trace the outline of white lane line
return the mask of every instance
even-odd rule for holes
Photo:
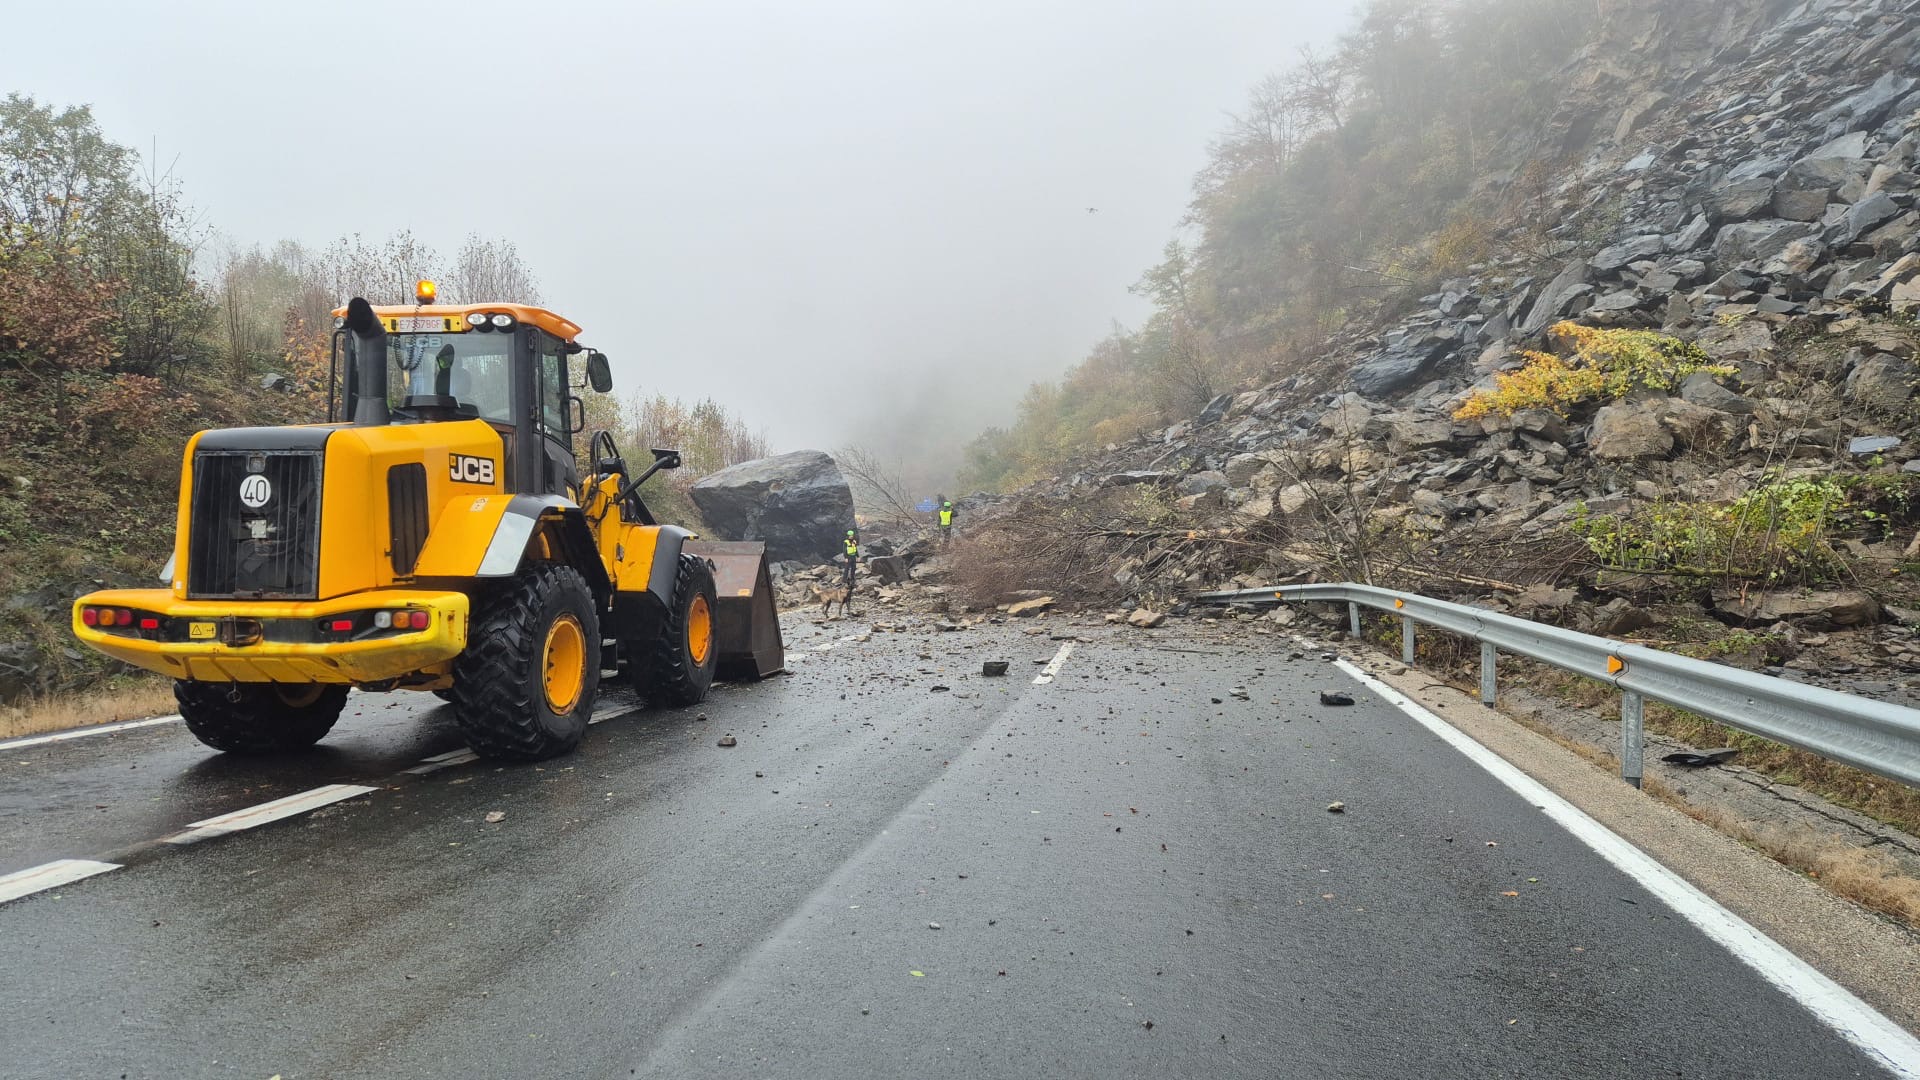
[[[1032,681],[1033,685],[1044,685],[1052,682],[1074,649],[1075,642],[1068,641],[1062,644],[1052,659]]]
[[[0,752],[19,749],[56,742],[164,724],[179,722],[181,717],[175,714],[164,716],[98,725],[41,735],[26,737],[0,742]]]
[[[0,876],[0,904],[120,868],[120,864],[78,859],[63,859],[36,867]]]
[[[597,724],[609,719],[615,718],[637,710],[637,706],[625,705],[617,705],[596,710],[588,721],[589,725]]]
[[[310,790],[238,811],[191,823],[184,832],[165,838],[166,843],[182,845],[253,828],[374,791],[374,786],[335,784]]]
[[[1343,659],[1336,666],[1426,727],[1523,798],[1536,805],[1573,836],[1638,883],[1849,1042],[1901,1078],[1920,1078],[1920,1040],[1641,850],[1436,715]]]
[[[474,762],[480,759],[471,749],[462,748],[423,758],[418,764],[401,771],[406,775],[423,776],[448,768]],[[638,710],[634,705],[617,705],[597,710],[589,719],[589,725],[594,725]]]
[[[471,749],[463,748],[425,758],[415,766],[402,770],[405,775],[423,776],[443,769],[478,761],[478,756]]]
[[[866,635],[858,634],[852,634],[821,646],[814,647],[811,651],[818,652],[826,652],[843,645],[861,640]]]

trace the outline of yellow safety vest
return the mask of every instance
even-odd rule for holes
[[[943,507],[939,512],[939,522],[942,527],[949,527],[952,525],[954,510],[950,507]]]
[[[844,541],[845,555],[850,558],[857,557],[859,552],[859,546],[857,540],[852,539],[848,539]]]

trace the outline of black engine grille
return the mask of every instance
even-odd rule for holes
[[[317,598],[322,453],[304,451],[204,450],[194,455],[187,592],[191,599],[231,597],[307,599]]]
[[[406,576],[412,573],[428,532],[427,507],[427,484],[424,466],[417,462],[392,466],[388,472],[388,479],[391,564],[396,575]]]

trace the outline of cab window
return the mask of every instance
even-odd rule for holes
[[[452,396],[460,405],[472,408],[479,417],[502,423],[512,423],[511,400],[511,335],[471,333],[447,334],[390,333],[387,338],[389,365],[388,389],[391,406],[400,407],[407,396]]]
[[[568,423],[567,408],[567,392],[564,357],[556,342],[543,336],[538,345],[539,397],[541,420],[549,435],[556,438],[565,438]]]

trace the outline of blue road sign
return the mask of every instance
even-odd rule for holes
[[[934,499],[930,498],[922,499],[916,506],[915,509],[921,512],[931,512],[935,510],[937,505]]]

